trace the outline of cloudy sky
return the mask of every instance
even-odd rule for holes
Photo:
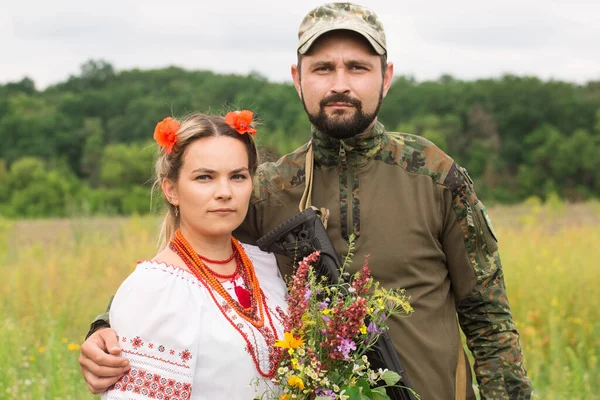
[[[32,78],[40,89],[79,73],[80,64],[92,58],[108,61],[118,70],[134,68],[157,68],[176,65],[189,69],[208,69],[223,73],[246,73],[256,71],[274,81],[289,81],[289,66],[295,61],[296,37],[298,25],[305,14],[323,1],[257,0],[253,1],[157,0],[35,0],[0,0],[0,83],[19,80],[26,76]],[[455,0],[451,1],[409,0],[365,0],[360,3],[372,8],[382,20],[387,33],[389,58],[395,65],[396,74],[413,75],[417,80],[434,79],[445,73],[464,79],[499,76],[504,73],[538,76],[543,79],[557,79],[583,83],[590,80],[600,80],[600,1],[596,0]]]

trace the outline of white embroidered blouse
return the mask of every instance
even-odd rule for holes
[[[218,293],[202,285],[193,274],[182,269],[150,261],[145,261],[138,264],[134,272],[122,283],[115,296],[110,309],[110,324],[117,332],[122,350],[122,355],[130,360],[131,369],[124,377],[102,396],[102,400],[125,399],[136,399],[185,400],[252,399],[265,388],[264,380],[260,376],[244,339],[238,330],[242,331],[251,343],[263,371],[269,371],[269,347],[260,331],[229,307],[227,312],[230,322],[217,306],[211,295],[221,304],[225,302]],[[283,338],[282,325],[277,308],[285,309],[285,285],[279,273],[274,255],[262,252],[258,247],[243,244],[244,249],[252,262],[262,290],[265,295],[274,327],[279,338]],[[222,285],[235,298],[233,282],[226,282]],[[269,327],[269,320],[265,316],[265,325]],[[242,284],[242,279],[238,278],[237,285]],[[237,329],[231,324],[237,324]]]

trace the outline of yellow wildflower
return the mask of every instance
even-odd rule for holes
[[[287,394],[283,394],[283,395],[279,397],[279,400],[289,400],[289,398]]]
[[[292,358],[291,360],[291,364],[293,369],[298,369],[298,359],[296,358]]]
[[[331,314],[332,310],[328,308],[325,309],[321,311],[323,315],[327,316]]]
[[[366,325],[363,325],[360,329],[360,333],[364,335],[365,334],[367,333],[367,329]]]
[[[296,376],[292,376],[290,377],[289,377],[287,382],[289,386],[299,388],[300,390],[304,390],[305,388],[304,383],[300,377]]]
[[[304,345],[304,342],[302,337],[298,338],[294,337],[293,333],[288,332],[284,332],[284,340],[278,340],[276,341],[274,346],[283,348],[294,349]]]
[[[67,347],[68,350],[71,351],[78,351],[80,349],[80,345],[73,343],[69,343]]]
[[[35,360],[35,356],[31,355],[30,354],[29,359],[30,361],[34,361]]]
[[[45,347],[39,347],[38,351],[40,352],[38,353],[44,353],[45,351]]]

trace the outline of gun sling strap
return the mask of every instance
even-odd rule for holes
[[[311,207],[316,210],[318,209],[311,204],[312,194],[313,177],[314,163],[314,153],[312,139],[308,146],[305,161],[305,188],[301,199],[299,205],[299,211],[301,212]],[[324,208],[320,208],[320,218],[326,230],[327,227],[327,221],[329,217],[329,209]]]

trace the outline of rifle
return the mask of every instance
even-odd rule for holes
[[[290,218],[266,234],[257,241],[258,247],[262,250],[285,256],[292,259],[305,257],[317,250],[321,251],[319,259],[315,269],[319,275],[326,276],[329,282],[334,283],[340,282],[340,272],[342,265],[319,216],[318,212],[311,208],[307,209]],[[372,369],[386,368],[399,374],[401,378],[397,384],[404,387],[386,387],[387,395],[393,400],[416,400],[410,389],[406,389],[411,387],[400,359],[394,347],[387,331],[380,335],[377,341],[367,355]],[[342,282],[347,283],[342,276]]]

